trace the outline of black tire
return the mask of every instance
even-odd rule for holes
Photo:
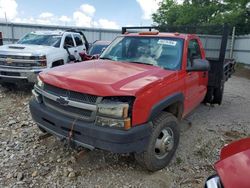
[[[153,127],[151,136],[148,144],[146,147],[146,151],[141,153],[135,153],[135,158],[138,163],[145,168],[150,171],[156,171],[161,169],[167,166],[170,162],[174,155],[179,143],[180,132],[177,119],[175,116],[169,113],[165,112],[161,112],[153,121]],[[157,139],[160,144],[161,147],[157,148]],[[167,152],[165,153],[161,153],[161,149],[158,149],[164,147],[163,151]],[[170,144],[165,142],[170,141],[171,141]],[[169,151],[165,151],[168,147]],[[165,135],[170,134],[166,137]]]
[[[214,89],[214,93],[213,104],[216,104],[221,105],[222,103],[224,91],[224,82],[222,82],[220,87]]]

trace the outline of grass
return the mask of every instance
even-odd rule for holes
[[[184,161],[179,157],[177,157],[176,160],[176,164],[179,165]]]

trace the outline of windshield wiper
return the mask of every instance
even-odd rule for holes
[[[141,62],[135,61],[128,61],[131,63],[144,64],[154,66],[153,64]]]
[[[113,59],[108,57],[102,57],[98,59],[101,59],[105,60],[109,60],[113,61]]]

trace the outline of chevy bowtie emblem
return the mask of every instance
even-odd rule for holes
[[[12,62],[12,58],[6,58],[6,62],[7,64],[11,64]]]
[[[60,97],[56,99],[57,102],[64,106],[68,105],[69,101],[68,102],[68,97],[64,97],[60,96]]]

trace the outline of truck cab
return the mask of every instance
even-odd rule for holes
[[[29,83],[35,83],[38,73],[44,70],[54,67],[66,64],[74,57],[74,59],[80,61],[79,53],[86,50],[86,46],[88,46],[88,43],[84,35],[79,32],[73,31],[61,31],[57,30],[55,31],[39,31],[31,32],[27,34],[19,40],[16,44],[12,44],[6,45],[0,47],[0,82],[2,85],[6,85],[9,83],[18,83],[22,84]]]
[[[132,153],[140,164],[150,171],[154,171],[164,168],[171,160],[178,146],[180,134],[179,121],[197,107],[206,97],[208,89],[210,63],[206,59],[204,50],[198,36],[190,34],[168,33],[160,33],[156,31],[125,34],[118,37],[109,45],[101,55],[99,59],[77,64],[66,65],[46,71],[40,73],[33,91],[34,98],[30,102],[30,109],[32,117],[42,131],[50,133],[74,145],[92,149],[98,148],[116,153]]]

